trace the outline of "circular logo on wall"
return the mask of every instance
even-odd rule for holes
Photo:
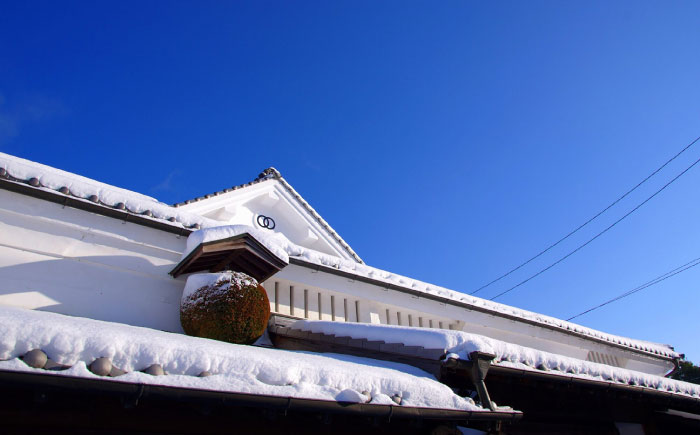
[[[256,220],[258,225],[263,228],[266,228],[271,230],[275,228],[276,224],[273,218],[262,215],[258,215]]]

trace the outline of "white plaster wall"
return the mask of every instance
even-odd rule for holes
[[[184,279],[173,279],[168,273],[180,258],[186,239],[170,233],[60,205],[0,189],[0,304],[12,305],[164,330],[180,332],[179,313],[179,301],[184,285]]]
[[[414,326],[419,326],[421,319],[424,327],[440,328],[440,321],[444,329],[457,329],[479,334],[511,343],[585,360],[590,350],[617,357],[622,367],[662,376],[674,367],[671,362],[631,352],[621,348],[581,337],[497,316],[411,295],[379,286],[295,265],[289,265],[268,281],[276,280],[283,286],[314,288],[329,294],[336,294],[351,301],[360,300],[360,322],[371,322],[373,317],[383,324],[387,323],[386,310],[389,310],[389,324],[398,325],[398,313],[401,313],[402,325],[408,326],[408,314],[412,317]],[[352,316],[349,321],[356,321]]]
[[[186,239],[173,234],[6,191],[0,189],[0,303],[171,331],[180,332],[179,301],[186,278],[173,279],[168,273],[180,259]],[[320,317],[324,320],[374,322],[396,324],[409,325],[409,315],[414,326],[451,328],[485,335],[493,338],[585,360],[590,350],[616,356],[627,368],[654,374],[664,374],[672,367],[670,363],[564,333],[411,295],[382,287],[290,264],[265,283],[273,312],[315,319],[319,318],[318,300],[321,295]],[[294,310],[290,304],[292,293]],[[304,289],[308,296],[305,304]]]

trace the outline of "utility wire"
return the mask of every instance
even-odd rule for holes
[[[700,257],[661,275],[639,286],[605,302],[591,308],[565,320],[569,321],[609,304],[624,298],[661,282],[669,278],[685,271],[700,264]]]
[[[611,208],[638,188],[648,180],[655,175],[684,152],[700,140],[700,136],[686,146],[675,155],[664,163],[636,185],[595,215],[548,247],[511,270],[493,280],[470,293],[472,295],[488,287],[513,273],[541,256],[583,228]]]
[[[698,159],[658,190],[620,218],[600,232],[590,239],[553,263],[522,281],[515,285],[491,298],[489,300],[493,300],[510,292],[550,269],[560,263],[586,246],[601,236],[640,208],[664,190],[692,168],[700,162],[700,159]]]

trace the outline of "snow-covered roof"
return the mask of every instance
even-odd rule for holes
[[[493,339],[485,336],[459,331],[396,326],[301,320],[293,324],[291,328],[317,333],[392,343],[399,343],[409,346],[420,346],[430,349],[441,349],[449,358],[469,360],[469,354],[475,351],[495,355],[493,366],[543,373],[554,376],[605,382],[660,391],[700,400],[700,385],[635,371],[559,355]]]
[[[198,229],[220,227],[220,222],[178,209],[141,194],[102,183],[84,177],[0,152],[0,180],[5,180],[29,188],[89,204],[108,210],[132,215],[189,233]],[[305,263],[320,266],[409,291],[421,293],[442,299],[447,302],[456,302],[474,309],[512,318],[621,346],[641,352],[668,358],[679,358],[680,354],[667,345],[648,342],[609,334],[559,319],[476,297],[410,278],[300,246],[293,243],[280,234],[272,242],[286,252],[289,257]],[[281,176],[271,167],[248,185],[271,179],[278,180],[303,202],[306,203]],[[191,235],[193,239],[201,236]]]
[[[335,239],[350,256],[360,263],[364,263],[357,253],[348,244],[320,215],[284,178],[278,170],[273,167],[269,167],[262,172],[253,181],[243,184],[237,185],[227,189],[221,190],[199,197],[172,205],[178,207],[206,200],[220,195],[251,186],[270,180],[277,180],[306,211]]]
[[[279,234],[267,241],[277,244],[288,254],[289,258],[343,272],[360,278],[364,278],[388,285],[393,285],[408,291],[426,294],[443,299],[447,302],[457,302],[473,309],[509,317],[560,330],[568,333],[622,346],[641,352],[668,358],[679,358],[680,354],[667,345],[638,340],[609,334],[559,319],[476,297],[365,265],[302,247],[291,242]],[[245,226],[231,226],[194,231],[189,237],[196,241],[203,239],[210,241],[215,239],[215,234],[221,234],[223,238],[228,232],[239,233],[247,231]],[[197,246],[188,241],[188,252]]]
[[[189,231],[205,227],[210,227],[218,225],[216,221],[177,209],[153,198],[135,192],[98,182],[94,180],[34,162],[6,154],[0,152],[0,180],[6,180],[39,190],[63,196],[67,199],[73,199],[89,204],[93,204],[104,208],[137,216],[146,219]]]
[[[408,365],[333,354],[315,354],[232,344],[121,324],[67,316],[51,313],[0,306],[0,370],[34,372],[50,375],[96,378],[118,382],[150,384],[216,391],[346,402],[395,405],[399,402],[401,406],[476,411],[486,411],[468,398],[463,398],[425,372]],[[64,370],[45,370],[29,366],[19,358],[34,349],[40,349],[55,363],[63,366]],[[98,377],[89,367],[97,358],[108,358],[112,364],[127,373],[114,377]],[[160,364],[167,376],[155,376],[140,372],[153,364]],[[210,376],[198,376],[203,372],[210,372]]]

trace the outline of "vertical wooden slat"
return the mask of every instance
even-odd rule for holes
[[[331,295],[331,311],[332,321],[334,321],[336,320],[335,307],[335,296],[333,295]]]
[[[423,327],[423,318],[421,317],[419,317],[419,327]]]
[[[390,312],[388,308],[386,310],[386,321],[387,325],[389,325],[391,324],[390,317]]]
[[[344,321],[347,322],[349,321],[348,316],[348,309],[347,298],[344,298],[343,306],[344,308]]]
[[[413,325],[413,319],[411,313],[410,315],[409,313],[408,318],[409,327],[412,327]]]
[[[278,313],[280,312],[279,303],[279,282],[275,280],[274,289],[274,294],[275,312]]]
[[[304,289],[304,318],[307,319],[309,318],[308,299],[308,289]]]
[[[321,320],[322,320],[322,296],[320,292],[318,294],[318,319]]]
[[[443,322],[441,321],[439,321],[439,327],[440,329],[444,329],[443,326]]]
[[[429,319],[429,328],[433,328],[433,320],[431,319]]]
[[[355,308],[356,322],[360,323],[360,311],[359,300],[356,300],[355,303]]]
[[[291,285],[289,290],[290,296],[290,315],[293,316],[295,315],[294,292],[294,287],[292,286]]]
[[[397,325],[402,326],[402,319],[401,312],[397,312]]]

